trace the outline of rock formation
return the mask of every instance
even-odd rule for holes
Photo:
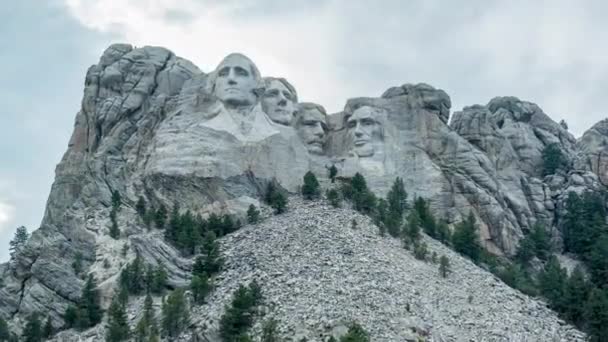
[[[212,72],[204,73],[191,63],[160,47],[135,48],[121,44],[110,46],[87,73],[83,98],[68,149],[58,166],[41,227],[32,236],[25,249],[8,265],[0,266],[5,285],[0,288],[0,314],[18,327],[26,316],[34,311],[48,312],[57,326],[67,305],[77,300],[83,280],[72,271],[71,262],[77,254],[83,257],[85,269],[95,274],[106,296],[110,296],[119,271],[126,261],[117,256],[126,242],[130,247],[127,260],[139,252],[149,263],[167,265],[172,286],[183,286],[188,280],[191,260],[184,259],[157,234],[141,234],[145,230],[134,211],[139,195],[153,206],[173,207],[174,202],[196,214],[229,213],[243,218],[249,204],[258,204],[267,182],[274,181],[289,192],[296,192],[306,171],[312,170],[326,183],[327,168],[334,164],[343,178],[361,172],[377,195],[385,195],[396,176],[402,178],[409,195],[426,197],[437,215],[452,225],[471,212],[479,219],[480,234],[487,249],[496,254],[512,255],[525,231],[539,220],[549,228],[557,226],[565,193],[608,185],[605,150],[608,133],[604,120],[592,128],[579,142],[561,125],[553,122],[537,105],[511,97],[494,98],[486,106],[474,105],[454,114],[449,125],[451,101],[447,93],[426,84],[408,84],[388,89],[382,96],[348,99],[343,111],[328,116],[323,107],[312,103],[298,103],[297,89],[283,78],[265,77],[250,59],[240,54],[229,54]],[[541,151],[549,144],[557,144],[570,161],[570,169],[543,177]],[[107,237],[111,199],[113,192],[121,193],[123,203],[117,217],[123,236],[119,241]],[[377,336],[400,336],[380,331]]]

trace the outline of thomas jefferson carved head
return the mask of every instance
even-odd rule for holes
[[[345,117],[346,126],[348,135],[352,143],[351,148],[351,152],[361,157],[372,157],[384,140],[384,131],[383,127],[384,121],[384,110],[368,106],[361,106]]]
[[[320,105],[312,103],[300,103],[298,106],[298,110],[296,115],[295,128],[297,131],[300,138],[307,148],[309,153],[319,155],[324,154],[324,147],[326,140],[326,134],[327,130],[326,117],[327,115],[325,109]]]
[[[212,85],[212,93],[216,95],[224,104],[234,107],[249,106],[257,103],[257,91],[259,91],[261,81],[260,74],[256,66],[248,57],[238,53],[232,53],[224,58],[211,77],[210,82]]]
[[[268,77],[264,79],[265,91],[262,97],[262,108],[263,110],[273,122],[287,126],[291,124],[297,109],[297,94],[295,88],[286,80],[283,78]]]

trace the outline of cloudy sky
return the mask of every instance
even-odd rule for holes
[[[512,95],[537,103],[555,120],[565,119],[576,136],[607,115],[604,100],[608,92],[608,23],[605,19],[608,7],[604,1],[463,1],[456,5],[443,1],[295,0],[22,0],[5,2],[0,8],[0,66],[2,74],[0,87],[0,260],[8,259],[8,242],[19,224],[34,229],[39,225],[57,164],[66,148],[75,115],[80,105],[86,68],[97,61],[105,47],[114,42],[164,46],[192,61],[204,71],[211,71],[224,55],[237,50],[251,57],[265,76],[284,76],[296,86],[301,100],[322,103],[332,112],[340,110],[347,98],[357,96],[378,96],[388,87],[405,83],[425,82],[445,90],[451,96],[454,110],[476,103],[486,104],[493,96]]]

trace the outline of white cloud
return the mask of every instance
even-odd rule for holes
[[[485,103],[494,96],[511,95],[536,102],[557,121],[564,117],[578,136],[592,124],[603,118],[601,98],[608,85],[608,45],[602,43],[608,30],[608,24],[600,14],[608,9],[600,2],[583,3],[564,0],[530,2],[526,1],[493,2],[471,1],[466,5],[436,1],[386,1],[373,6],[367,1],[332,0],[313,2],[246,1],[144,0],[64,0],[69,12],[86,27],[103,32],[113,32],[134,45],[161,45],[192,61],[205,71],[211,71],[228,52],[240,51],[251,57],[264,75],[285,76],[296,86],[302,100],[321,103],[331,111],[339,111],[349,96],[377,96],[389,86],[405,83],[425,82],[444,89],[451,95],[455,110],[474,103]]]
[[[11,205],[7,203],[0,201],[0,233],[2,233],[9,229],[9,224],[12,223],[14,216],[15,210],[14,206]]]

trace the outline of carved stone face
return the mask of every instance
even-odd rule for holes
[[[296,125],[296,129],[300,138],[307,148],[309,153],[319,155],[324,153],[323,149],[326,141],[326,116],[317,109],[308,108],[306,109],[300,109]]]
[[[272,121],[284,125],[290,125],[296,110],[295,96],[279,79],[272,79],[267,86],[262,99],[262,108]]]
[[[259,79],[255,73],[253,65],[249,59],[242,55],[238,54],[231,54],[222,61],[216,70],[217,73],[214,86],[214,94],[225,103],[234,106],[247,106],[256,103],[256,96],[254,92],[258,85]]]
[[[346,123],[348,131],[348,134],[353,144],[351,150],[360,157],[369,157],[374,155],[376,148],[383,140],[383,130],[380,119],[380,112],[368,106],[363,106],[354,111],[352,115],[348,118]]]

